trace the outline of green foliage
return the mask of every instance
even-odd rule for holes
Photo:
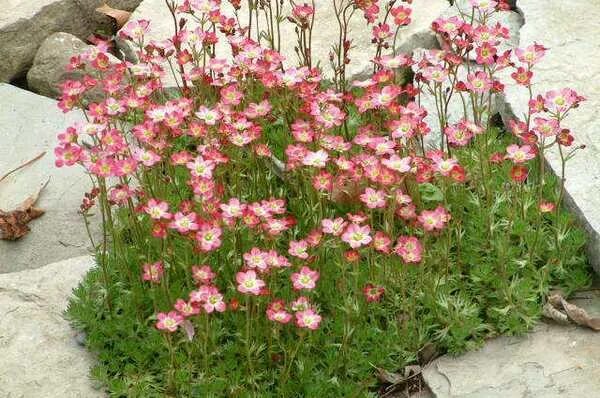
[[[87,334],[87,347],[97,355],[98,363],[92,371],[93,378],[102,383],[113,397],[185,396],[190,397],[262,397],[375,396],[378,384],[374,367],[394,371],[416,361],[417,351],[427,343],[433,343],[440,351],[456,354],[481,346],[485,338],[501,334],[523,334],[539,319],[543,296],[557,286],[568,292],[586,285],[590,279],[583,250],[585,236],[565,211],[545,214],[539,230],[533,228],[539,214],[531,187],[507,187],[508,164],[491,168],[488,188],[495,194],[487,204],[480,184],[453,184],[442,190],[431,184],[420,184],[420,198],[427,207],[434,207],[442,201],[451,211],[453,228],[438,236],[424,236],[426,244],[425,258],[421,265],[406,266],[393,256],[373,255],[372,264],[387,271],[386,290],[383,303],[366,303],[359,288],[371,279],[365,269],[349,267],[334,244],[325,245],[319,252],[322,274],[317,296],[322,314],[329,314],[318,332],[309,334],[303,348],[289,366],[292,377],[282,382],[283,364],[289,361],[284,346],[297,344],[299,334],[291,328],[274,328],[261,324],[255,325],[262,335],[251,343],[250,354],[254,360],[254,369],[249,371],[245,360],[243,316],[232,311],[211,318],[210,330],[197,329],[196,339],[204,333],[212,345],[207,357],[198,346],[179,336],[174,341],[176,351],[172,360],[164,336],[154,327],[156,311],[167,310],[176,297],[185,297],[192,287],[184,268],[191,263],[205,261],[215,265],[221,285],[234,278],[227,264],[239,262],[233,241],[225,241],[223,249],[208,257],[194,258],[184,240],[178,243],[168,266],[172,273],[167,300],[160,287],[143,286],[136,275],[130,282],[120,273],[124,265],[138,276],[140,262],[153,252],[160,253],[161,243],[148,239],[146,248],[133,244],[129,237],[133,232],[125,214],[117,215],[117,235],[122,250],[96,259],[107,264],[112,291],[106,291],[103,274],[99,268],[91,271],[74,293],[67,314],[74,326]],[[299,215],[298,236],[307,233],[321,216],[311,210],[318,199],[307,189],[293,185],[304,181],[300,178],[284,182],[269,167],[257,167],[253,158],[237,158],[238,163],[244,166],[238,184],[247,184],[242,199],[252,200],[272,195],[286,197],[292,211]],[[276,122],[267,132],[275,149],[286,145],[278,131],[282,126]],[[476,161],[460,151],[457,156],[468,169]],[[252,245],[256,238],[245,232],[240,238],[244,248]],[[164,192],[176,203],[178,195],[175,182]],[[547,176],[548,197],[552,197],[556,180]],[[500,148],[506,143],[499,133],[493,145]],[[340,205],[338,211],[354,211],[353,204]],[[260,298],[257,311],[264,311],[268,300]],[[553,219],[557,215],[563,228],[556,232]],[[557,238],[561,240],[561,250],[557,252],[554,245]],[[111,308],[106,307],[107,297],[111,297]]]

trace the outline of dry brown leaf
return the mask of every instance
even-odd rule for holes
[[[543,315],[560,323],[568,322],[569,320],[579,325],[588,327],[596,331],[600,331],[600,318],[591,317],[584,309],[577,306],[566,301],[560,293],[555,293],[548,296],[547,302],[543,309]]]
[[[543,307],[542,315],[546,317],[553,320],[558,323],[563,324],[569,324],[569,320],[567,315],[557,309],[548,301]]]
[[[32,220],[44,215],[44,210],[36,207],[35,206],[41,192],[46,186],[48,182],[48,179],[40,188],[39,190],[27,198],[13,210],[9,211],[4,211],[0,209],[0,239],[14,241],[19,239],[26,235],[30,230],[27,224]]]
[[[127,11],[113,8],[113,7],[108,6],[106,3],[100,7],[96,8],[96,11],[108,16],[114,19],[116,23],[118,29],[122,28],[126,24],[130,17],[131,13]]]
[[[577,306],[573,304],[569,303],[563,298],[561,301],[562,306],[566,313],[569,318],[574,322],[580,325],[585,326],[597,331],[600,331],[600,318],[596,318],[590,317],[584,309]]]

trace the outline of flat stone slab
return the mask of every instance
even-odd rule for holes
[[[444,356],[431,363],[424,371],[424,378],[436,398],[587,398],[598,397],[600,393],[600,333],[575,326],[564,326],[541,323],[536,328],[534,332],[522,337],[500,337],[487,342],[483,348],[456,358]]]
[[[0,183],[0,208],[6,211],[11,210],[36,191],[48,180],[48,184],[41,194],[37,206],[47,211],[44,215],[28,224],[32,231],[18,241],[0,241],[0,273],[17,271],[30,268],[36,268],[49,263],[89,253],[90,244],[85,228],[82,216],[77,213],[84,193],[90,189],[91,183],[80,166],[55,168],[53,150],[57,142],[56,135],[75,122],[84,120],[81,113],[75,112],[64,114],[58,109],[54,100],[34,94],[7,84],[0,83],[0,175],[1,175],[46,151],[46,155],[34,163],[14,173]],[[93,224],[92,229],[96,235],[99,229],[98,224]]]
[[[0,378],[0,397],[86,398],[105,397],[102,392],[94,389],[89,378],[89,369],[93,362],[86,349],[78,344],[75,338],[76,333],[62,316],[72,290],[94,263],[91,257],[83,256],[51,264],[38,269],[0,275]]]
[[[586,144],[586,149],[578,152],[574,158],[568,162],[566,173],[566,201],[587,231],[589,236],[588,249],[589,258],[597,272],[600,272],[600,120],[597,116],[600,104],[600,2],[579,0],[571,1],[550,0],[546,1],[522,0],[517,4],[525,19],[525,23],[520,31],[520,46],[524,47],[537,42],[549,48],[546,55],[536,67],[534,77],[534,91],[543,93],[549,90],[570,87],[588,99],[577,109],[572,111],[563,123],[563,127],[570,128],[575,136],[575,145]],[[527,111],[528,94],[526,89],[517,86],[513,83],[506,86],[506,101],[508,106],[503,115],[505,122],[516,116],[521,118]],[[560,159],[557,153],[549,153],[547,159],[554,171],[560,171]],[[511,83],[510,78],[505,83]]]

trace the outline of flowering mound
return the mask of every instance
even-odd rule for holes
[[[444,44],[443,49],[396,55],[393,43],[410,20],[411,6],[394,1],[333,0],[340,34],[331,54],[332,80],[325,80],[311,57],[314,3],[294,5],[288,20],[279,1],[249,1],[248,25],[241,24],[239,1],[231,1],[236,17],[228,16],[218,0],[166,1],[174,19],[174,35],[160,42],[144,40],[153,23],[131,20],[119,35],[137,45],[140,63],[109,63],[107,42],[72,60],[70,67],[96,70],[82,81],[66,81],[60,107],[84,109],[88,121],[58,134],[57,166],[83,165],[95,184],[80,208],[84,217],[97,210],[103,219],[103,240],[94,243],[98,265],[77,291],[67,314],[83,330],[100,363],[92,372],[116,396],[364,396],[377,393],[376,368],[394,371],[417,360],[417,351],[430,342],[440,351],[461,352],[498,333],[522,333],[538,319],[543,297],[554,286],[569,290],[587,283],[582,233],[561,209],[564,182],[545,171],[544,152],[558,151],[564,164],[579,150],[563,120],[584,98],[567,88],[534,95],[534,68],[547,50],[539,44],[503,52],[498,49],[508,38],[508,29],[489,20],[508,6],[503,2],[470,0],[470,9],[456,17],[436,19],[432,27]],[[352,83],[346,73],[352,51],[347,22],[360,12],[373,27],[373,77]],[[493,125],[492,102],[503,89],[502,79],[510,78],[530,92],[530,112],[505,130]],[[277,34],[281,23],[296,24],[298,66],[284,67]],[[456,100],[464,110],[459,120],[452,120],[448,106]],[[254,27],[260,16],[267,16],[264,31]],[[433,110],[422,107],[426,97],[436,106]],[[89,92],[104,99],[89,103]],[[224,54],[217,53],[217,43],[228,48]]]

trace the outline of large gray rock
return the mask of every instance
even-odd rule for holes
[[[70,71],[66,69],[72,56],[80,55],[92,47],[75,36],[68,33],[60,32],[51,35],[43,42],[37,52],[32,66],[27,75],[27,81],[29,89],[43,95],[55,98],[59,98],[61,94],[60,84],[66,80],[80,80],[84,77],[84,72],[80,70]],[[111,62],[116,63],[120,62],[117,58],[109,54]],[[95,92],[86,93],[88,97]],[[87,73],[92,73],[92,70],[86,70]],[[95,99],[93,94],[90,99]]]
[[[86,38],[94,32],[95,26],[89,14],[84,11],[77,1],[71,0],[4,0],[2,4],[3,11],[0,15],[0,72],[0,81],[9,81],[24,74],[33,61],[36,51],[44,39],[53,33],[61,31],[71,33],[82,38]]]
[[[0,275],[0,344],[2,354],[0,358],[0,397],[89,398],[106,396],[102,392],[95,390],[89,377],[89,369],[94,361],[84,348],[77,343],[76,334],[62,315],[67,305],[68,297],[86,272],[93,264],[93,259],[87,255],[48,265],[38,269]]]
[[[487,342],[483,348],[456,358],[444,356],[431,363],[424,371],[424,379],[436,398],[572,398],[597,397],[600,393],[600,333],[579,327],[540,324],[533,333],[522,337],[501,337]]]
[[[589,234],[588,249],[589,257],[596,270],[600,271],[600,120],[597,116],[600,104],[600,32],[600,2],[579,0],[567,2],[552,0],[542,2],[530,0],[522,0],[517,3],[525,19],[525,23],[520,32],[520,46],[526,46],[537,42],[549,48],[544,58],[536,67],[537,71],[534,76],[534,91],[543,93],[551,89],[570,87],[588,99],[579,108],[571,112],[562,125],[571,129],[575,137],[575,144],[586,144],[586,149],[579,152],[567,165],[566,180],[567,202]],[[513,84],[507,84],[505,97],[508,105],[503,113],[504,122],[516,116],[520,117],[527,112],[528,95],[526,90]],[[548,153],[547,160],[556,173],[560,171],[560,159],[557,153]]]
[[[412,5],[412,23],[401,30],[397,44],[398,49],[403,52],[410,52],[417,48],[430,48],[437,47],[436,37],[430,32],[431,23],[448,7],[447,0],[415,0]],[[332,76],[329,58],[332,45],[337,44],[338,23],[330,0],[316,0],[315,22],[312,39],[312,54],[315,66],[319,64],[327,78]],[[375,53],[375,48],[371,43],[371,33],[372,25],[367,26],[361,12],[357,11],[350,21],[350,36],[353,47],[350,51],[351,64],[347,66],[347,77],[364,77],[372,67],[371,60]],[[144,0],[133,13],[130,20],[144,19],[150,21],[150,31],[145,40],[164,40],[173,36],[173,22],[164,0]],[[295,25],[285,19],[281,26],[281,52],[285,57],[284,66],[297,66],[298,58],[294,49],[296,42]],[[135,48],[133,44],[125,41],[119,41],[118,46],[129,59],[135,60]],[[231,52],[224,44],[217,47],[217,57],[228,58]],[[247,6],[244,4],[239,14],[242,26],[247,24]],[[225,15],[233,15],[233,10],[227,2],[223,2],[222,8]],[[284,5],[283,16],[292,14],[287,1]],[[174,80],[167,75],[167,85],[175,85]],[[265,27],[265,20],[260,20],[260,26]],[[259,18],[265,18],[261,11]],[[195,26],[191,23],[187,28]]]
[[[90,189],[90,181],[81,167],[55,168],[53,149],[57,143],[56,135],[75,122],[84,120],[80,112],[63,113],[56,107],[56,101],[28,92],[7,84],[0,83],[0,96],[2,103],[0,107],[0,175],[46,151],[46,155],[41,159],[11,175],[0,183],[0,209],[10,210],[39,189],[41,185],[49,179],[48,185],[42,192],[37,205],[46,211],[44,215],[29,224],[31,231],[24,237],[17,241],[0,241],[0,273],[39,267],[46,264],[88,253],[89,243],[82,217],[77,213],[84,193]],[[91,228],[97,235],[98,227],[94,223]]]

